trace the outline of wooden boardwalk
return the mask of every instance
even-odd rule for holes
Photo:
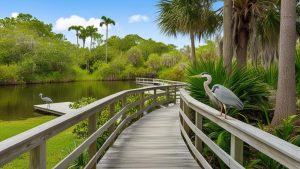
[[[123,169],[128,168],[166,169],[164,168],[181,169],[186,168],[199,169],[199,166],[192,156],[185,144],[180,133],[179,122],[179,109],[178,105],[165,108],[161,108],[146,115],[142,118],[123,131],[98,164],[97,168],[121,168]]]

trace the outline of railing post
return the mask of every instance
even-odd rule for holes
[[[183,103],[183,111],[186,116],[191,120],[193,119],[191,119],[192,117],[192,109],[188,107],[189,106],[185,103]],[[183,127],[188,135],[189,136],[190,136],[191,130],[187,123],[183,120]]]
[[[126,105],[126,94],[122,99],[122,107],[123,109]],[[122,118],[122,122],[126,117],[126,113],[123,114],[121,120]]]
[[[157,89],[154,89],[154,93],[153,104],[156,104],[157,103],[156,90]]]
[[[92,115],[88,118],[88,134],[91,135],[97,130],[97,125],[96,127],[97,120],[96,113]],[[89,159],[90,159],[95,155],[97,150],[97,145],[95,140],[89,147],[88,151],[89,155]],[[96,169],[96,164],[94,164],[92,168],[95,169]]]
[[[198,129],[202,131],[203,125],[203,117],[200,113],[196,112],[195,111],[196,115],[196,121],[195,119],[196,126]],[[195,146],[199,152],[202,152],[203,148],[203,144],[201,139],[199,137],[195,136]]]
[[[174,90],[174,104],[176,104],[176,96],[177,98],[176,94],[177,90],[176,92],[177,89],[175,85]]]
[[[231,139],[230,154],[238,163],[243,164],[243,141],[241,140],[237,137],[232,134],[231,135]]]
[[[46,145],[45,141],[42,143],[41,144],[30,151],[30,169],[46,169]]]
[[[141,102],[140,107],[140,111],[143,111],[144,108],[144,92],[141,92],[140,96],[141,94]],[[143,112],[141,114],[141,118],[143,116]]]
[[[112,118],[114,116],[115,112],[115,103],[111,103],[110,106],[109,118]],[[112,124],[109,128],[108,130],[111,134],[113,132],[115,128],[115,124]]]
[[[166,96],[167,102],[169,105],[170,98],[169,85],[166,90]]]

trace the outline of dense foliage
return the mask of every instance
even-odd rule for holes
[[[132,79],[138,76],[158,77],[161,76],[168,79],[165,72],[173,72],[179,73],[179,76],[172,76],[173,80],[180,80],[183,76],[183,67],[178,66],[179,62],[182,63],[186,62],[188,56],[178,51],[174,45],[168,45],[148,39],[148,41],[137,35],[128,35],[123,38],[112,36],[107,40],[108,46],[107,56],[108,62],[106,62],[106,46],[100,34],[95,33],[96,28],[89,26],[83,30],[87,31],[85,38],[83,32],[77,33],[79,40],[85,41],[90,40],[89,48],[73,44],[66,40],[62,34],[53,33],[51,24],[47,24],[39,20],[28,14],[19,14],[16,18],[8,17],[0,20],[0,84],[32,83],[43,82],[69,81],[82,80],[121,80]],[[77,26],[71,26],[70,31],[77,30]],[[79,31],[83,27],[78,27]]]

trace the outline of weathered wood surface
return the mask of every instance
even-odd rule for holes
[[[200,168],[199,166],[190,153],[183,140],[180,134],[179,123],[179,114],[178,116],[179,107],[176,105],[153,111],[142,118],[123,131],[122,133],[115,142],[109,149],[97,165],[97,168],[153,168],[157,169],[162,168]]]
[[[41,111],[42,112],[48,113],[61,116],[62,115],[69,114],[67,113],[75,112],[75,110],[70,108],[69,105],[73,102],[62,102],[58,103],[52,103],[50,104],[50,108],[48,108],[48,104],[46,104],[34,105],[34,109],[37,110]]]

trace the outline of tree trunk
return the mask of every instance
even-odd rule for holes
[[[78,31],[76,31],[77,43],[78,48],[79,46],[79,35]]]
[[[249,35],[248,30],[244,29],[246,28],[241,28],[239,32],[238,33],[238,39],[236,51],[237,59],[237,65],[239,69],[240,69],[246,66],[247,60],[247,53],[248,39]]]
[[[232,70],[232,65],[233,49],[233,45],[232,38],[233,40],[232,25],[232,0],[224,0],[224,14],[223,19],[224,25],[224,29],[223,48],[223,57],[224,55],[223,65],[228,75]]]
[[[195,37],[194,32],[192,32],[190,33],[191,47],[191,61],[193,65],[196,65],[196,61],[195,46]]]
[[[272,125],[278,125],[285,118],[296,113],[296,105],[295,68],[295,59],[296,37],[296,1],[291,0],[289,1],[281,1],[281,9],[280,32],[279,56],[279,60],[278,86],[276,97],[276,104],[274,116],[272,120]]]
[[[108,25],[106,25],[106,64],[108,61],[107,56],[108,58],[107,54],[108,56]]]
[[[92,48],[92,44],[93,40],[91,36],[90,39],[91,37],[90,42],[90,51]]]
[[[85,48],[85,39],[83,39],[83,48]]]

